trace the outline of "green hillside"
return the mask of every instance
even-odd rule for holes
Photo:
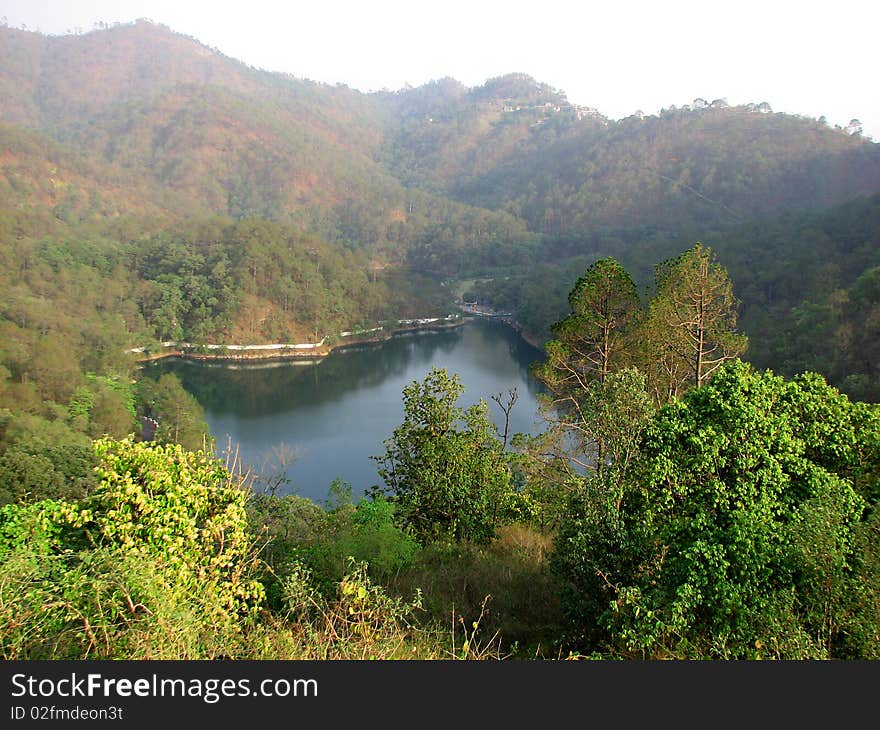
[[[719,99],[615,121],[523,73],[503,75],[471,89],[447,77],[416,88],[369,94],[251,68],[166,27],[142,21],[57,37],[0,26],[0,657],[7,659],[334,659],[338,658],[877,659],[880,655],[880,206],[880,145],[822,121],[774,112],[762,103],[731,107]],[[515,434],[491,422],[487,400],[461,408],[465,384],[441,368],[403,388],[403,420],[375,457],[383,484],[355,504],[346,484],[334,481],[324,507],[281,490],[286,473],[240,473],[237,452],[220,461],[201,406],[173,374],[145,378],[137,361],[179,347],[204,357],[233,344],[299,343],[322,355],[351,332],[370,342],[398,328],[401,319],[447,315],[463,297],[513,314],[509,323],[543,346],[546,357],[532,372],[548,405],[540,434]],[[509,417],[518,395],[485,394]]]

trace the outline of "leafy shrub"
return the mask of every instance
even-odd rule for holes
[[[325,593],[333,592],[351,560],[366,564],[371,575],[375,578],[384,578],[410,564],[421,547],[415,538],[397,525],[394,520],[395,506],[380,496],[372,500],[363,498],[356,506],[344,503],[327,514],[322,535],[296,552],[297,559],[304,561],[314,572],[315,579]]]
[[[7,658],[204,658],[228,652],[264,600],[263,586],[254,578],[255,558],[244,509],[245,493],[239,489],[224,466],[209,454],[187,452],[178,446],[162,446],[106,439],[95,442],[100,481],[94,493],[76,503],[45,501],[27,505],[8,505],[0,510],[0,559],[3,563],[0,591],[0,647]]]
[[[348,540],[343,542],[343,551],[355,559],[368,562],[371,569],[381,575],[387,575],[409,564],[420,548],[419,543],[409,534],[394,523],[395,506],[379,495],[372,500],[363,499],[359,502],[352,517],[353,529]]]
[[[866,618],[877,605],[877,562],[865,552],[864,526],[877,509],[875,474],[879,465],[880,413],[865,404],[854,404],[815,375],[804,375],[787,382],[769,373],[758,373],[736,360],[719,371],[710,382],[658,411],[645,428],[638,479],[626,485],[619,504],[603,503],[601,491],[583,493],[581,506],[560,531],[554,563],[570,584],[569,609],[587,631],[595,624],[603,628],[606,645],[622,655],[740,658],[763,656],[814,658],[838,656],[857,626],[861,637],[858,649],[846,648],[842,654],[877,655],[878,640],[865,632]]]
[[[296,495],[277,496],[272,494],[254,493],[249,498],[246,503],[251,533],[257,536],[262,545],[262,558],[271,565],[275,565],[297,548],[313,544],[323,534],[327,520],[327,512],[309,499]]]
[[[218,598],[212,585],[202,585],[194,580],[168,583],[161,564],[118,548],[102,547],[78,553],[70,551],[42,552],[27,541],[4,555],[3,581],[0,585],[0,655],[5,659],[207,659],[241,653],[243,635],[240,623],[213,621]]]
[[[101,481],[99,488],[88,503],[96,516],[95,522],[102,540],[159,560],[170,582],[193,579],[203,585],[211,585],[218,597],[218,621],[251,610],[263,599],[262,585],[248,577],[253,564],[252,543],[248,532],[245,505],[246,493],[237,486],[226,467],[212,455],[202,451],[190,452],[177,444],[159,445],[102,439],[95,442],[95,450],[100,460],[97,471]]]
[[[54,470],[51,462],[46,457],[26,453],[18,449],[11,449],[0,455],[0,504],[5,504],[28,500],[34,495],[47,496],[56,494],[63,486],[63,480]]]
[[[388,494],[397,507],[399,519],[422,541],[443,538],[467,539],[485,543],[491,539],[508,514],[508,504],[513,491],[509,459],[496,435],[485,401],[481,401],[465,410],[455,406],[464,389],[457,375],[450,376],[444,369],[433,368],[423,382],[415,381],[403,389],[405,420],[385,443],[386,451],[383,457],[372,457],[381,464],[379,472],[387,487],[378,492]]]

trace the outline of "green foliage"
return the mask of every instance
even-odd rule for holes
[[[815,369],[855,397],[876,400],[880,391],[878,197],[820,210],[879,189],[878,146],[817,121],[715,102],[612,122],[519,73],[470,90],[449,79],[393,94],[365,95],[248,69],[147,22],[75,38],[53,39],[4,28],[0,84],[10,100],[0,144],[0,504],[2,646],[4,657],[199,657],[270,654],[288,640],[308,656],[395,656],[411,637],[408,614],[371,582],[411,568],[424,552],[399,522],[425,542],[441,537],[487,542],[511,518],[559,526],[555,563],[588,641],[622,656],[877,656],[880,616],[877,500],[880,496],[876,410],[846,401],[814,375],[782,383],[721,362],[743,352],[730,280],[736,283],[753,363],[786,374]],[[292,619],[259,630],[265,643],[242,647],[237,611],[252,617],[260,589],[251,579],[240,499],[227,496],[228,478],[206,454],[102,440],[100,485],[90,438],[130,434],[137,414],[159,419],[158,441],[202,447],[207,433],[202,410],[176,380],[141,380],[134,389],[134,345],[153,345],[156,339],[232,342],[336,340],[334,332],[441,312],[449,303],[443,286],[419,274],[482,277],[471,294],[512,312],[528,334],[544,340],[557,321],[542,374],[563,416],[539,437],[517,439],[516,461],[498,444],[483,403],[463,411],[457,379],[435,373],[406,389],[406,418],[378,459],[389,500],[337,501],[327,511],[293,498],[252,497],[249,520],[268,537],[266,581],[276,608],[286,589]],[[649,311],[640,313],[634,280],[648,281],[650,265],[695,240],[711,240],[731,276],[700,246],[661,267]],[[715,320],[701,322],[687,306],[706,284],[698,313],[714,312]],[[538,573],[513,569],[517,597]],[[336,595],[348,555],[370,563],[349,571]],[[95,58],[114,58],[114,73],[104,75]],[[646,391],[667,407],[652,417]],[[474,611],[485,596],[466,595]]]
[[[601,381],[632,359],[632,344],[626,342],[638,313],[640,304],[635,285],[630,276],[616,260],[608,258],[595,262],[575,284],[569,295],[570,315],[553,325],[554,339],[546,344],[547,358],[536,371],[536,375],[542,380],[560,401],[570,400],[586,389],[590,382],[597,379]]]
[[[626,270],[613,258],[599,259],[576,283],[569,296],[570,314],[552,326],[554,338],[546,343],[547,359],[534,368],[534,373],[548,388],[550,395],[543,407],[550,428],[526,449],[533,461],[554,461],[559,483],[569,482],[574,475],[570,464],[595,471],[597,479],[616,491],[637,456],[637,435],[652,409],[648,391],[656,404],[664,404],[688,386],[701,386],[723,363],[745,349],[746,337],[736,333],[736,303],[728,275],[709,250],[698,244],[685,253],[656,267],[657,289],[645,310],[641,308],[635,285]],[[524,470],[540,473],[533,464]]]
[[[662,404],[688,387],[700,387],[726,361],[742,354],[747,348],[748,339],[736,331],[738,302],[733,294],[733,287],[727,272],[710,249],[699,243],[675,259],[668,260],[655,267],[656,292],[641,323],[640,339],[643,350],[640,359],[649,377],[657,402]]]
[[[609,505],[603,494],[585,494],[560,533],[555,563],[570,584],[569,607],[588,633],[601,626],[601,641],[622,655],[739,658],[774,656],[793,658],[848,656],[854,649],[847,645],[850,630],[865,626],[864,604],[852,600],[876,566],[857,550],[864,517],[876,509],[875,481],[864,476],[877,473],[880,414],[864,404],[854,404],[813,374],[786,381],[733,360],[704,385],[658,411],[644,430],[640,476],[627,484],[619,506]],[[858,655],[875,655],[877,641],[860,644]]]
[[[0,457],[0,504],[23,501],[34,502],[46,499],[78,499],[85,495],[95,483],[93,468],[96,462],[91,448],[69,443],[62,443],[55,446],[35,447],[27,448],[22,445],[7,449]]]
[[[240,253],[226,241],[217,243],[194,241],[187,235],[170,236],[166,234],[153,237],[142,247],[137,259],[139,277],[146,283],[140,295],[141,308],[147,321],[155,325],[157,338],[179,340],[185,337],[203,340],[218,329],[228,326],[238,304],[239,292],[235,279],[235,269]]]
[[[577,235],[584,231],[640,225],[680,230],[692,227],[715,226],[769,217],[791,209],[820,209],[877,191],[878,157],[876,148],[817,121],[781,114],[762,114],[755,105],[731,106],[713,104],[704,108],[669,108],[654,116],[635,116],[605,124],[595,117],[572,122],[552,134],[545,124],[531,137],[533,148],[468,180],[457,191],[458,197],[473,204],[516,211],[534,231],[555,235]],[[841,180],[840,170],[848,166],[853,176]]]
[[[68,410],[71,422],[84,426],[88,424],[94,404],[94,396],[91,390],[84,386],[80,386],[72,393],[68,406]]]
[[[679,230],[677,226],[664,230],[643,227],[593,231],[546,238],[524,266],[514,269],[509,275],[482,282],[474,296],[491,301],[496,308],[512,312],[528,333],[540,340],[552,339],[551,324],[564,318],[569,310],[565,301],[575,282],[573,272],[582,271],[598,259],[612,255],[632,271],[636,280],[646,285],[652,280],[650,263],[677,254],[684,240],[708,240],[729,273],[741,303],[739,325],[749,336],[748,360],[758,367],[769,367],[788,377],[806,370],[817,371],[854,398],[873,401],[880,399],[874,353],[876,316],[870,272],[880,264],[877,232],[880,228],[880,196],[875,195],[827,210],[792,213],[740,225],[707,227],[705,223]]]
[[[625,367],[638,367],[647,377],[647,384],[658,404],[663,404],[690,385],[698,387],[725,361],[742,353],[747,345],[747,338],[737,332],[737,304],[729,277],[710,249],[698,244],[676,258],[665,261],[655,267],[655,292],[646,309],[641,308],[635,285],[626,270],[612,257],[595,261],[575,284],[569,295],[570,314],[552,326],[554,338],[546,343],[547,359],[535,369],[535,375],[546,384],[563,416],[583,420],[585,408],[579,401],[594,380],[604,381],[610,373]]]
[[[415,381],[404,389],[404,421],[385,444],[386,455],[374,458],[380,465],[379,474],[386,484],[384,491],[390,494],[402,520],[421,541],[444,537],[486,542],[494,535],[495,528],[505,520],[513,490],[508,460],[488,415],[488,407],[483,400],[465,410],[455,406],[464,389],[457,375],[449,376],[444,369],[433,368],[423,382]]]
[[[60,553],[70,553],[72,548],[82,547],[88,541],[83,529],[93,516],[91,512],[79,505],[57,500],[45,500],[29,504],[9,504],[0,508],[0,553],[5,554],[28,545],[41,552]]]
[[[304,569],[310,573],[310,584],[326,596],[334,592],[352,560],[365,564],[372,578],[384,579],[411,563],[420,548],[418,542],[394,522],[394,505],[379,496],[375,500],[361,499],[356,506],[351,503],[350,486],[337,480],[335,493],[328,502],[326,510],[307,499],[294,495],[277,496],[264,494],[252,495],[248,502],[248,511],[252,531],[266,541],[261,556],[269,566],[270,572],[264,580],[271,601],[276,606],[282,587],[289,578]]]
[[[59,409],[55,412],[46,407],[48,417],[26,413],[10,413],[0,427],[0,442],[5,448],[16,447],[29,451],[48,449],[56,445],[72,445],[78,447],[89,447],[90,441],[89,437],[66,423],[66,409]],[[51,416],[62,416],[57,419]]]
[[[377,578],[385,578],[409,564],[420,549],[420,545],[412,536],[397,525],[394,520],[395,506],[380,495],[372,499],[362,499],[356,507],[344,506],[329,513],[321,536],[306,547],[303,553],[303,559],[324,582],[325,586],[335,585],[342,576],[348,561],[352,559],[367,564],[371,575]]]
[[[532,451],[556,454],[556,458],[570,459],[601,472],[608,461],[623,464],[622,454],[607,454],[615,441],[621,445],[619,450],[628,451],[619,438],[634,431],[637,410],[649,407],[644,403],[645,380],[635,372],[623,378],[615,377],[623,368],[636,364],[642,367],[635,335],[641,313],[639,298],[631,277],[615,259],[607,258],[595,262],[575,284],[569,295],[570,314],[552,326],[554,338],[545,344],[546,359],[534,368],[534,375],[548,387],[550,395],[543,406],[550,428],[534,445]]]
[[[0,655],[7,659],[211,659],[240,654],[244,649],[239,625],[226,621],[214,622],[218,597],[212,594],[213,587],[190,580],[167,584],[160,565],[124,550],[101,547],[76,556],[41,552],[29,544],[6,554],[3,571],[4,581],[0,589]]]
[[[263,588],[248,576],[251,551],[245,507],[245,492],[237,487],[227,469],[216,458],[204,452],[188,452],[178,445],[162,446],[104,439],[95,442],[95,450],[100,460],[97,472],[102,482],[87,504],[95,513],[95,525],[103,539],[139,554],[158,560],[166,567],[169,583],[192,577],[202,585],[210,585],[218,600],[218,614],[225,614],[227,621],[259,604]]]
[[[880,280],[880,266],[865,270],[849,287],[837,289],[804,302],[791,310],[791,339],[789,352],[784,352],[787,362],[793,357],[806,360],[811,366],[826,372],[854,397],[880,401],[880,375],[876,364],[880,355],[877,344],[880,340],[880,292],[877,287]]]
[[[245,495],[218,461],[204,452],[187,452],[178,446],[165,447],[106,439],[94,443],[100,481],[92,494],[76,503],[44,501],[29,505],[8,505],[0,510],[0,552],[4,565],[0,591],[0,645],[6,658],[132,658],[208,658],[231,645],[264,599],[263,586],[254,579],[253,545],[246,528]]]
[[[252,493],[246,503],[250,531],[263,543],[262,557],[270,566],[279,567],[297,548],[311,545],[323,534],[327,519],[327,512],[310,500],[296,495],[287,495],[279,496],[261,493]]]
[[[0,505],[19,501],[27,498],[34,494],[43,495],[58,491],[61,486],[61,481],[55,472],[50,461],[44,457],[25,453],[17,450],[7,450],[0,458]]]
[[[120,437],[128,435],[134,430],[136,416],[135,393],[131,383],[117,376],[98,375],[88,372],[86,376],[90,392],[84,401],[74,401],[78,392],[82,399],[82,390],[76,392],[68,409],[71,413],[72,421],[86,414],[89,424],[89,433],[96,438],[105,435]]]
[[[517,439],[514,444],[519,453],[515,461],[516,473],[523,485],[520,493],[532,504],[530,522],[552,528],[571,521],[572,510],[577,511],[585,489],[592,489],[602,494],[605,502],[618,508],[626,485],[634,478],[639,459],[642,430],[654,411],[654,407],[646,390],[645,377],[635,369],[628,368],[610,374],[604,382],[593,380],[577,398],[578,411],[560,417],[557,411],[548,413],[547,430],[535,436]]]
[[[124,659],[303,658],[439,658],[443,633],[434,627],[420,628],[415,624],[422,601],[418,590],[410,601],[394,597],[368,574],[366,565],[346,556],[335,579],[315,575],[301,558],[309,557],[308,543],[328,545],[335,539],[340,550],[376,554],[376,564],[397,571],[409,556],[393,552],[393,546],[419,547],[392,523],[392,508],[382,500],[338,507],[344,529],[333,536],[332,515],[301,498],[252,495],[251,523],[265,523],[271,532],[297,546],[281,558],[281,545],[276,546],[279,572],[258,568],[245,516],[246,494],[217,460],[202,452],[186,452],[179,446],[158,446],[105,439],[95,443],[101,481],[93,494],[77,503],[49,501],[0,507],[0,655],[5,659]],[[266,606],[258,574],[275,576],[273,612],[258,611]]]

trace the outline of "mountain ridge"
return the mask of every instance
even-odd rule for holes
[[[568,235],[592,228],[689,223],[766,216],[794,208],[828,207],[880,190],[880,146],[810,119],[771,112],[765,105],[727,106],[721,100],[613,122],[596,109],[571,104],[564,93],[523,73],[504,74],[471,89],[450,77],[394,92],[366,93],[251,67],[170,28],[143,20],[77,35],[50,36],[0,27],[0,89],[6,93],[0,121],[48,136],[56,143],[142,178],[156,204],[204,215],[270,218],[297,223],[332,240],[390,254],[400,248],[400,232],[416,205],[442,210],[467,206],[517,217],[532,234]],[[425,236],[425,226],[404,236],[409,245]]]

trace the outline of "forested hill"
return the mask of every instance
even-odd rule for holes
[[[570,233],[600,226],[660,225],[668,228],[689,225],[737,223],[790,210],[811,210],[831,206],[880,190],[880,146],[817,121],[773,112],[761,105],[731,107],[718,103],[663,111],[658,117],[633,116],[616,123],[582,129],[523,154],[456,187],[453,192],[459,198],[475,204],[504,209],[525,219],[533,230],[553,234]]]
[[[788,210],[828,207],[880,189],[880,150],[877,145],[816,120],[772,112],[766,103],[732,107],[720,100],[664,110],[657,116],[636,115],[614,123],[593,109],[572,105],[560,94],[526,77],[514,76],[489,81],[484,87],[464,92],[447,81],[399,94],[404,110],[410,97],[417,109],[429,92],[441,101],[418,116],[403,114],[386,147],[386,160],[404,179],[441,189],[466,203],[508,211],[526,220],[534,232],[564,234],[596,227],[735,223]]]
[[[158,206],[168,207],[167,192],[188,212],[267,217],[300,224],[331,239],[387,251],[411,243],[425,231],[402,235],[399,228],[414,213],[444,226],[467,210],[449,202],[510,213],[536,233],[571,233],[594,227],[740,222],[788,210],[823,208],[880,190],[880,146],[820,121],[771,112],[765,103],[731,108],[720,100],[664,110],[659,115],[610,121],[598,110],[569,103],[564,93],[521,73],[502,76],[473,89],[447,78],[414,89],[368,94],[251,68],[166,27],[142,21],[77,35],[54,37],[0,27],[0,122],[37,131],[93,159],[129,171],[149,185]],[[416,189],[433,194],[419,199]]]
[[[344,88],[329,87],[249,68],[164,27],[143,21],[83,35],[52,37],[5,28],[0,29],[0,82],[5,101],[0,109],[1,121],[40,131],[72,149],[141,177],[150,188],[149,195],[159,204],[184,215],[223,214],[280,218],[309,224],[314,230],[333,217],[334,207],[352,198],[390,214],[404,206],[399,184],[372,163],[370,150],[382,139],[378,111],[371,98]],[[162,193],[174,192],[171,203]]]
[[[454,194],[507,166],[515,167],[530,156],[541,156],[561,139],[571,139],[578,134],[595,133],[610,123],[596,109],[571,105],[563,93],[522,74],[511,74],[488,80],[483,86],[467,89],[453,79],[442,79],[417,88],[378,95],[392,114],[382,153],[382,161],[405,183]],[[470,202],[467,194],[460,198]]]
[[[282,74],[264,72],[227,57],[189,37],[175,33],[166,27],[143,20],[81,35],[49,36],[4,27],[0,29],[0,52],[2,87],[6,101],[0,113],[4,121],[29,126],[62,130],[100,115],[129,102],[149,102],[175,87],[216,87],[248,97],[276,101],[290,109],[309,113],[317,125],[344,138],[348,134],[378,133],[377,116],[370,98],[346,88],[321,85]]]
[[[469,88],[450,78],[395,92],[363,93],[251,68],[168,28],[142,21],[60,38],[0,26],[0,656],[9,659],[249,659],[556,657],[626,659],[880,659],[880,147],[856,129],[774,112],[764,102],[731,108],[721,98],[616,121],[521,72]],[[231,441],[221,465],[201,407],[172,372],[153,379],[138,360],[169,353],[168,340],[195,355],[240,356],[239,344],[296,343],[286,354],[322,357],[328,346],[384,337],[412,318],[446,315],[462,295],[510,312],[527,337],[543,340],[545,356],[532,371],[556,407],[544,409],[540,434],[513,434],[492,424],[488,402],[457,406],[467,384],[439,367],[403,388],[403,420],[374,457],[380,482],[357,505],[342,479],[322,484],[289,483],[286,470],[299,449],[295,432],[243,465]],[[287,491],[329,487],[325,508]],[[518,396],[481,392],[508,416]]]

